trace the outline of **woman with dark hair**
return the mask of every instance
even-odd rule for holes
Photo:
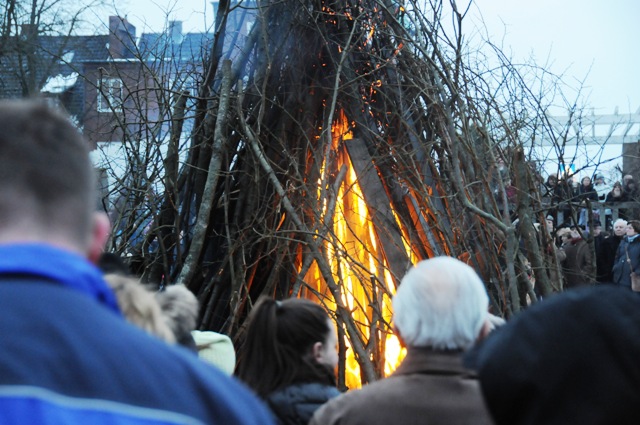
[[[610,204],[614,204],[627,202],[628,200],[627,196],[620,182],[614,182],[612,189],[607,195],[605,199],[605,203]],[[618,217],[626,220],[628,217],[625,209],[619,209],[618,213]]]
[[[250,314],[244,343],[238,354],[239,361],[236,370],[236,375],[266,401],[280,424],[287,425],[307,424],[317,408],[330,399],[340,394],[335,385],[335,369],[338,361],[336,332],[333,324],[322,306],[305,299],[288,299],[280,302],[263,296],[256,304]]]

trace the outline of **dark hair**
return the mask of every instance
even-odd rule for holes
[[[130,270],[122,258],[118,255],[114,253],[108,252],[104,252],[99,257],[97,265],[103,274],[118,274],[123,276],[127,276],[130,274]]]
[[[235,375],[244,382],[263,398],[277,390],[298,382],[327,382],[335,385],[333,374],[326,366],[318,364],[313,357],[313,347],[316,342],[324,342],[333,330],[329,323],[329,316],[321,306],[309,300],[293,298],[282,301],[276,301],[267,297],[261,297],[250,313],[244,343],[238,353],[238,363]]]
[[[640,221],[638,220],[629,220],[627,224],[632,226],[634,230],[636,233],[640,233]]]
[[[0,104],[0,197],[0,225],[8,228],[22,222],[67,236],[69,240],[82,247],[88,243],[91,230],[95,190],[95,176],[88,154],[89,150],[86,142],[67,116],[47,106],[44,102],[32,100],[2,100]]]

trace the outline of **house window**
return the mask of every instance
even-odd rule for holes
[[[99,112],[112,112],[113,110],[117,110],[122,106],[123,92],[123,84],[121,79],[117,78],[102,78],[98,89],[97,106]]]

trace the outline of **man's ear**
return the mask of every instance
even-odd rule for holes
[[[91,237],[88,248],[87,257],[92,263],[97,264],[98,261],[103,252],[105,246],[109,237],[111,227],[109,218],[106,213],[100,212],[95,212],[93,218],[93,225]]]
[[[481,341],[487,337],[492,330],[493,326],[490,320],[487,318],[483,324],[476,340],[476,344],[477,343]]]

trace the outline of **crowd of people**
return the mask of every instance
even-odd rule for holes
[[[640,302],[633,289],[633,272],[640,274],[640,221],[620,219],[613,224],[613,235],[606,237],[591,229],[602,256],[590,260],[579,225],[556,231],[566,279],[568,290],[535,304],[504,324],[488,314],[489,298],[480,276],[467,264],[447,256],[420,261],[407,272],[393,297],[393,327],[407,354],[393,375],[341,394],[336,387],[338,332],[324,307],[307,300],[261,298],[251,310],[238,356],[227,336],[195,330],[199,302],[186,287],[172,286],[161,292],[150,291],[102,252],[110,230],[108,217],[93,210],[95,182],[86,144],[69,118],[37,101],[0,101],[0,255],[0,423],[5,424],[313,424],[613,424],[640,424]],[[585,177],[578,190],[588,197],[595,186]],[[603,285],[584,283],[592,275]]]
[[[583,227],[588,227],[588,211],[585,207],[587,203],[604,203],[606,207],[604,217],[599,217],[600,212],[597,208],[592,210],[596,220],[602,222],[605,229],[610,229],[613,220],[612,207],[618,207],[622,204],[634,202],[640,202],[640,191],[632,174],[625,174],[620,181],[608,182],[602,173],[596,173],[593,177],[585,176],[579,182],[575,181],[573,175],[560,179],[555,175],[549,175],[540,189],[541,195],[546,204],[550,209],[549,213],[554,218],[554,224],[559,227],[566,224],[575,223]],[[628,219],[637,217],[637,209],[619,208],[616,218]]]

